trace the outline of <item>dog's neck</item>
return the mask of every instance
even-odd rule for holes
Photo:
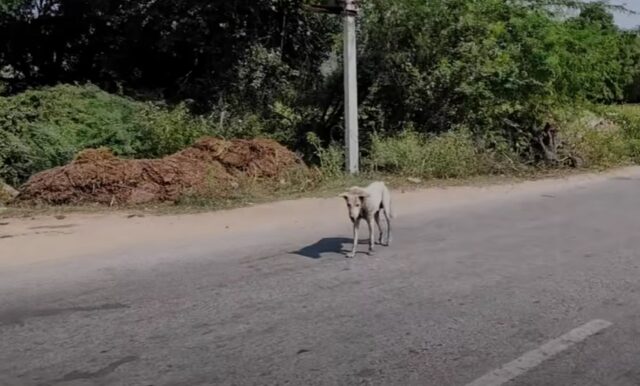
[[[361,210],[357,219],[358,220],[366,220],[369,216],[369,211],[367,207],[365,206],[363,206]]]

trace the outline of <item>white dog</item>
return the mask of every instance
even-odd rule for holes
[[[390,218],[394,218],[391,207],[391,198],[389,190],[383,182],[374,182],[365,188],[355,187],[351,188],[346,192],[339,195],[345,199],[348,209],[350,218],[353,224],[353,248],[351,252],[346,255],[354,258],[358,243],[358,232],[360,220],[364,219],[367,223],[369,231],[369,254],[373,253],[374,246],[373,235],[373,220],[375,219],[379,232],[379,238],[378,242],[382,245],[383,231],[380,225],[380,212],[383,211],[387,222],[387,241],[386,246],[391,245],[391,223]]]

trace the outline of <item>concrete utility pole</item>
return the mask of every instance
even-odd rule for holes
[[[357,174],[359,171],[359,140],[357,80],[356,22],[357,8],[354,0],[345,0],[344,23],[344,86],[345,98],[344,102],[345,110],[345,134],[346,156],[346,171],[351,174]]]
[[[356,22],[356,17],[358,12],[357,5],[357,0],[325,0],[323,4],[306,7],[313,12],[336,14],[342,14],[344,21],[343,33],[344,35],[344,96],[345,119],[345,140],[346,172],[352,174],[357,174],[359,171],[359,143],[357,81]]]

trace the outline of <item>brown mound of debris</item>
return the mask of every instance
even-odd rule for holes
[[[277,179],[293,169],[306,167],[296,155],[275,141],[265,139],[228,141],[215,138],[203,138],[192,146],[172,155],[159,159],[130,160],[116,157],[107,148],[84,150],[70,164],[41,172],[33,176],[23,185],[17,198],[18,202],[33,204],[80,204],[95,203],[113,205],[120,205],[175,201],[187,192],[195,193],[205,190],[227,190],[241,178]]]

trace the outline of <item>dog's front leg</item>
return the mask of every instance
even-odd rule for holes
[[[374,252],[374,233],[373,222],[373,218],[374,217],[370,216],[366,219],[367,222],[369,234],[369,253],[371,256]]]
[[[351,252],[347,254],[347,257],[351,258],[355,257],[356,252],[359,241],[358,238],[358,234],[360,219],[356,219],[353,223],[353,245],[352,250]]]

